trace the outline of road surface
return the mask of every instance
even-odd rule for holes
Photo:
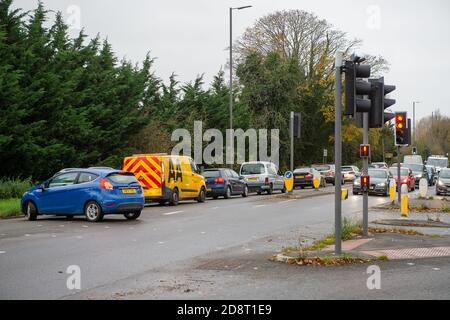
[[[115,299],[128,298],[139,299],[242,298],[246,299],[311,298],[352,298],[361,290],[360,298],[373,298],[365,285],[365,266],[342,266],[331,272],[327,269],[301,268],[294,271],[287,266],[269,261],[270,256],[283,246],[296,245],[300,239],[310,241],[330,233],[334,225],[334,195],[328,195],[295,200],[282,197],[253,195],[247,198],[235,197],[231,199],[209,200],[205,203],[187,202],[175,207],[153,205],[145,209],[139,220],[130,222],[119,216],[107,216],[102,223],[89,223],[80,217],[70,221],[62,217],[41,217],[35,222],[28,222],[24,218],[0,221],[0,299]],[[417,285],[432,286],[436,291],[413,289],[419,297],[449,297],[449,259],[435,261],[422,260],[430,266],[416,265],[405,270],[405,262],[387,262],[390,280],[385,287],[397,289],[395,277],[404,289],[398,293],[401,298],[413,297],[412,289]],[[66,284],[69,275],[65,271],[72,265],[79,266],[81,271],[81,290],[69,290]],[[352,196],[343,203],[343,212],[349,216],[360,216],[362,196]],[[370,206],[386,202],[388,198],[370,197]],[[398,297],[390,290],[384,297]]]

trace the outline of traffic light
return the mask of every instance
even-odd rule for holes
[[[371,102],[371,107],[369,113],[369,128],[383,128],[384,123],[392,119],[394,115],[391,113],[385,113],[384,110],[395,104],[396,100],[387,98],[384,96],[394,91],[396,87],[392,85],[384,85],[384,77],[382,77],[378,79],[369,79],[371,86],[370,98]]]
[[[360,179],[361,188],[361,192],[363,193],[367,193],[369,192],[370,184],[370,177],[368,176],[363,175]]]
[[[371,91],[371,87],[370,83],[359,78],[369,78],[371,73],[371,65],[364,65],[360,64],[361,58],[356,57],[351,61],[345,61],[345,109],[344,114],[350,116],[355,117],[357,112],[369,112],[371,105],[371,101],[360,96],[369,95]]]
[[[407,113],[405,112],[399,112],[395,114],[395,145],[398,146],[402,146],[407,145],[408,139]]]
[[[360,147],[360,158],[370,158],[370,145],[366,144],[361,144]]]

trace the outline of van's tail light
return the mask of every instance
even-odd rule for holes
[[[265,179],[265,184],[268,185],[269,183],[269,179],[267,176]]]
[[[218,184],[223,184],[225,182],[224,178],[215,178],[214,182]]]
[[[107,180],[102,178],[100,181],[100,185],[102,189],[111,190],[113,190],[113,185]]]
[[[164,162],[161,162],[161,182],[163,186],[165,182],[165,171]]]
[[[309,180],[311,180],[313,178],[312,174],[308,174],[307,176],[306,174],[306,179]]]

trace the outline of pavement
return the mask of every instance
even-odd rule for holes
[[[380,264],[382,271],[382,290],[367,290],[367,265],[316,268],[312,267],[296,268],[268,260],[284,246],[294,246],[305,239],[312,242],[330,233],[334,225],[334,197],[331,193],[312,197],[304,197],[312,190],[299,190],[295,193],[303,195],[291,199],[280,196],[253,195],[247,198],[236,197],[228,200],[209,200],[205,203],[187,202],[175,207],[153,205],[145,209],[138,221],[127,221],[121,216],[107,216],[104,222],[92,224],[79,217],[71,221],[57,217],[41,217],[35,222],[18,219],[0,221],[0,299],[291,299],[342,298],[346,299],[419,298],[430,299],[449,298],[449,285],[450,257],[420,259],[409,265],[407,260],[395,260]],[[362,197],[352,195],[343,204],[344,216],[361,219]],[[79,266],[81,271],[81,290],[69,290],[66,285],[69,275],[66,271],[72,265]],[[369,197],[369,206],[379,206],[389,200],[383,197]],[[370,220],[384,213],[370,211]]]

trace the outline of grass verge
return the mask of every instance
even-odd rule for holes
[[[0,218],[6,218],[20,215],[21,213],[20,203],[20,199],[13,198],[11,199],[0,199]]]

